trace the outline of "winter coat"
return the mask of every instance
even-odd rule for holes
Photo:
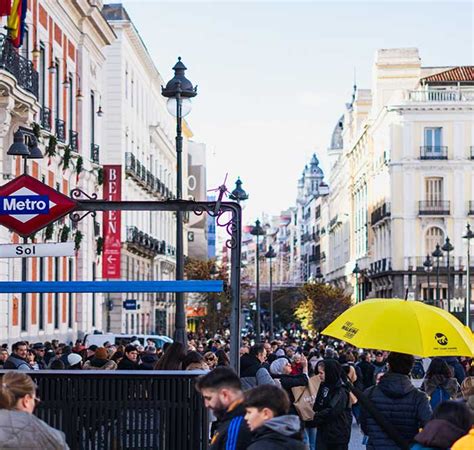
[[[16,370],[32,370],[32,368],[27,361],[21,358],[14,354],[11,354],[5,362],[4,365],[3,369]]]
[[[106,359],[93,358],[92,360],[89,360],[84,363],[83,368],[85,370],[115,370],[117,369],[117,365],[114,361]]]
[[[460,387],[458,383],[456,378],[447,378],[442,375],[435,375],[430,378],[425,378],[422,389],[430,398],[434,391],[439,387],[443,388],[449,395],[453,400],[456,396],[459,391]]]
[[[23,411],[9,410],[2,409],[0,412],[0,449],[47,450],[65,450],[70,448],[66,442],[64,433],[51,427],[34,415]]]
[[[364,390],[374,385],[374,367],[370,362],[366,361],[360,361],[356,366],[361,370],[362,376],[363,390]]]
[[[159,359],[158,355],[154,354],[143,354],[141,358],[141,362],[140,369],[143,370],[154,370],[154,368]]]
[[[141,368],[139,364],[135,362],[132,361],[125,356],[124,356],[117,366],[117,370],[141,370]]]
[[[411,449],[439,449],[448,450],[460,438],[466,434],[465,431],[448,421],[440,419],[433,419],[426,424],[422,431],[415,436],[415,440],[416,444]]]
[[[256,356],[245,354],[240,358],[240,377],[242,385],[243,390],[247,390],[256,386],[264,384],[275,384],[270,374],[266,368],[262,367],[261,363]]]
[[[302,441],[302,437],[300,421],[298,417],[294,415],[286,415],[276,417],[265,422],[262,426],[255,430],[252,442],[247,450],[303,450],[306,448]]]
[[[454,376],[457,380],[459,384],[462,384],[463,380],[466,378],[466,374],[464,369],[457,357],[442,357],[442,358],[450,367],[453,371],[454,372]]]
[[[252,437],[250,430],[247,423],[244,418],[246,411],[241,400],[232,404],[222,418],[218,422],[212,437],[209,450],[246,450],[250,444]]]
[[[370,388],[364,392],[385,419],[391,423],[405,441],[411,442],[420,429],[430,420],[432,413],[428,398],[425,393],[415,388],[407,375],[388,372],[383,376],[378,385]],[[362,407],[360,418],[361,427],[363,431],[369,438],[367,450],[376,450],[381,449],[388,450],[399,450],[399,448],[378,425],[373,417],[368,414],[366,410]]]

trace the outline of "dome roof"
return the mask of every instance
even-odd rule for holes
[[[342,115],[338,121],[334,129],[332,134],[331,141],[329,149],[335,150],[344,148],[343,147],[343,138],[342,136],[344,120],[344,115]]]

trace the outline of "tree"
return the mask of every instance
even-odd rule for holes
[[[353,304],[350,295],[345,294],[341,288],[321,283],[307,283],[300,288],[303,298],[297,305],[294,311],[295,316],[300,322],[303,328],[309,331],[321,331]]]

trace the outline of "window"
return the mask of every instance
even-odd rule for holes
[[[91,91],[90,100],[91,103],[90,108],[91,124],[90,122],[91,128],[91,132],[90,130],[91,136],[91,141],[90,139],[91,144],[95,144],[95,95],[93,91]]]
[[[427,230],[425,238],[425,254],[431,254],[435,249],[437,244],[442,245],[444,241],[444,235],[443,230],[438,227],[432,227]]]
[[[428,151],[435,152],[441,152],[442,140],[442,127],[430,127],[424,129],[424,144]]]
[[[29,59],[29,30],[27,26],[25,26],[24,29],[24,34],[21,48],[20,49],[20,55],[24,57],[25,59]]]
[[[425,200],[430,204],[434,204],[438,203],[443,200],[443,178],[439,177],[435,177],[431,178],[425,178]]]
[[[69,89],[69,103],[68,107],[69,111],[68,115],[69,125],[69,130],[74,130],[74,92],[75,92],[73,84],[73,78],[72,74],[68,73]]]
[[[61,98],[60,91],[61,82],[60,77],[60,69],[59,62],[57,59],[54,64],[55,68],[55,87],[54,85],[55,93],[55,118],[59,120],[61,116],[60,113]]]
[[[41,42],[40,45],[39,68],[38,66],[39,74],[39,101],[42,107],[46,106],[45,105],[46,93],[46,55],[44,43]]]

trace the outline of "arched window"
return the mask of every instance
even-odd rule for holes
[[[444,233],[442,229],[438,227],[432,227],[427,230],[425,240],[425,254],[431,254],[435,249],[437,244],[443,245],[444,239]]]

